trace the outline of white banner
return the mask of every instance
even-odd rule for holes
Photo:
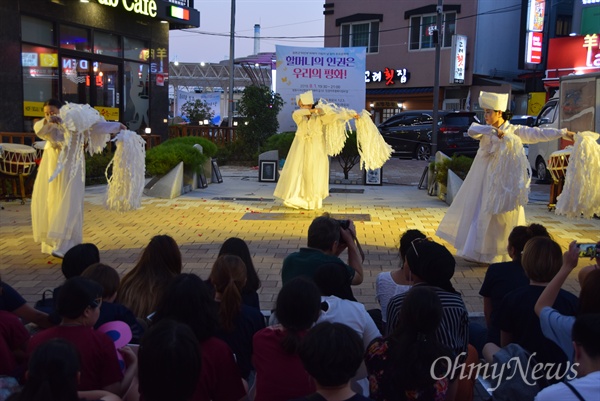
[[[292,119],[292,113],[297,107],[295,96],[312,89],[315,102],[322,98],[341,107],[349,108],[359,112],[365,108],[365,100],[366,88],[365,81],[366,59],[366,48],[362,47],[334,48],[314,48],[282,46],[276,45],[277,65],[275,91],[280,94],[285,103],[278,116],[280,132],[295,131],[297,127]]]
[[[182,108],[185,103],[189,101],[201,100],[207,103],[212,112],[214,112],[214,117],[210,122],[215,125],[219,125],[221,121],[220,108],[220,93],[196,93],[192,92],[178,91],[177,94],[177,104],[179,108],[177,115],[182,116]],[[196,125],[199,123],[196,121],[189,123]]]

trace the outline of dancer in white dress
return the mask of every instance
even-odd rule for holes
[[[356,119],[357,144],[361,160],[361,168],[375,170],[381,167],[391,157],[392,147],[386,143],[373,123],[368,111],[364,110],[359,114],[353,110],[339,107],[322,99],[314,105],[312,90],[297,96],[296,100],[300,108],[293,112],[293,118],[298,127],[279,180],[273,195],[284,200],[284,205],[297,209],[320,209],[324,198],[329,196],[329,156],[334,156],[340,153],[344,147],[347,136],[348,121]]]
[[[501,111],[507,109],[508,101],[508,94],[500,94],[481,91],[478,104],[485,110],[485,120],[488,125],[472,124],[467,133],[475,139],[480,140],[479,148],[470,170],[457,195],[448,209],[438,228],[436,235],[452,244],[457,249],[457,255],[467,259],[483,263],[495,263],[510,260],[505,242],[511,230],[517,225],[526,225],[523,205],[527,204],[531,171],[522,143],[534,143],[555,140],[561,137],[572,140],[574,133],[566,130],[510,125],[507,113]]]
[[[44,152],[37,174],[33,190],[31,207],[34,242],[41,242],[42,253],[52,254],[57,257],[61,257],[73,246],[82,243],[83,219],[83,208],[85,184],[85,169],[84,146],[87,142],[88,150],[96,152],[104,147],[110,138],[110,133],[115,133],[127,128],[118,122],[107,122],[90,106],[71,105],[61,108],[62,103],[54,98],[45,103],[43,107],[45,118],[37,122],[34,127],[37,136],[46,141]],[[75,106],[81,108],[82,112],[79,119],[74,119],[73,113],[69,114],[66,109],[72,112]]]

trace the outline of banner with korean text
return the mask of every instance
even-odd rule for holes
[[[295,96],[312,89],[315,102],[322,98],[341,107],[349,108],[359,112],[365,108],[365,92],[366,48],[362,47],[334,48],[314,48],[282,46],[276,45],[276,66],[275,91],[280,94],[285,103],[278,117],[280,132],[295,131],[296,126],[292,119],[292,113],[297,107]]]

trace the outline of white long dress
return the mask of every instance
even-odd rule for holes
[[[523,207],[527,200],[530,172],[522,144],[534,143],[555,140],[566,134],[566,130],[520,126],[505,122],[499,129],[505,132],[504,138],[499,140],[495,129],[491,126],[473,123],[467,133],[475,139],[480,140],[479,148],[470,170],[457,195],[448,209],[437,230],[436,235],[452,244],[456,248],[458,256],[484,263],[494,263],[510,260],[507,249],[508,237],[513,228],[518,225],[525,225],[526,221]]]
[[[31,206],[33,237],[35,242],[41,242],[41,252],[49,254],[55,251],[63,254],[75,245],[82,243],[84,193],[85,189],[85,169],[83,141],[78,139],[78,134],[74,133],[67,139],[62,128],[55,124],[44,124],[44,120],[40,120],[35,124],[34,129],[37,136],[46,141],[44,152],[37,174],[33,189]],[[118,132],[121,124],[117,122],[97,122],[88,131],[90,136],[97,136],[101,135],[109,139],[108,134]],[[50,180],[59,165],[59,161],[63,149],[65,150],[62,168],[54,179]]]
[[[281,198],[286,206],[298,209],[318,209],[322,207],[322,200],[329,196],[329,162],[325,131],[327,125],[350,120],[356,112],[344,109],[340,112],[335,112],[328,108],[323,108],[324,114],[311,114],[309,109],[298,109],[294,111],[292,116],[298,127],[278,182],[274,192],[274,196]]]

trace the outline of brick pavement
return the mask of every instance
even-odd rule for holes
[[[207,277],[222,242],[233,235],[243,238],[248,242],[262,283],[260,298],[263,309],[270,308],[281,285],[280,270],[283,258],[305,244],[307,229],[312,219],[322,212],[290,210],[271,197],[275,183],[259,183],[256,169],[224,166],[221,170],[224,181],[171,200],[144,197],[141,210],[123,214],[107,211],[102,207],[105,186],[87,187],[84,218],[84,241],[95,243],[100,249],[102,261],[114,267],[122,274],[134,266],[143,249],[154,234],[170,234],[181,247],[185,272],[194,272],[203,278]],[[356,297],[369,308],[376,307],[374,283],[378,273],[395,268],[398,264],[397,250],[399,237],[406,229],[417,228],[432,236],[447,208],[446,204],[416,187],[426,162],[393,159],[384,166],[384,185],[363,187],[364,194],[336,193],[324,201],[324,211],[341,214],[369,214],[371,220],[356,222],[358,237],[366,254],[364,283],[355,289]],[[15,202],[1,202],[5,209],[0,211],[0,272],[2,279],[12,285],[30,302],[37,300],[45,288],[53,288],[62,282],[59,259],[41,254],[39,245],[32,242],[29,200],[25,205]],[[527,221],[543,223],[563,248],[573,239],[583,242],[595,242],[600,236],[600,220],[570,220],[548,212],[546,206],[549,186],[533,191],[526,211]],[[457,270],[453,280],[456,288],[462,292],[469,311],[482,312],[482,304],[478,292],[487,267],[457,258]],[[579,286],[575,279],[578,269],[587,264],[587,260],[580,259],[580,264],[567,282],[566,288],[577,295]],[[332,161],[331,181],[340,180],[339,166]],[[281,220],[272,218],[274,212],[291,217]],[[236,198],[236,200],[215,200],[215,198]],[[333,184],[329,187],[344,188],[341,184]]]

